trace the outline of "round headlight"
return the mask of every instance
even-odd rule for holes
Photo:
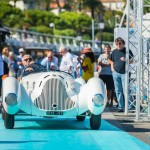
[[[6,95],[5,100],[6,104],[12,106],[17,104],[17,98],[16,94],[12,93],[10,93]]]
[[[100,94],[95,94],[93,98],[92,97],[92,101],[96,107],[100,107],[100,106],[104,105],[104,97]]]

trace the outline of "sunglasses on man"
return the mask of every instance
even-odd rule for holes
[[[116,43],[116,45],[122,45],[122,43]]]
[[[61,54],[65,51],[63,50],[59,52]]]
[[[32,61],[32,58],[27,58],[23,60],[27,62],[28,61]]]
[[[47,58],[52,58],[50,59],[54,58],[51,56]]]

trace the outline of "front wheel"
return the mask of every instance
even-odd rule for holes
[[[4,111],[4,108],[2,106],[1,110],[2,116],[3,121],[5,117]]]
[[[76,116],[77,121],[84,121],[86,117],[86,112],[80,115],[81,116]]]
[[[4,109],[4,125],[6,129],[13,129],[14,125],[14,115],[12,115],[8,114]]]
[[[91,129],[92,129],[96,130],[100,128],[101,124],[101,114],[99,115],[95,115],[91,113],[90,116],[90,125]]]

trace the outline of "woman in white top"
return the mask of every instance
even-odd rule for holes
[[[100,74],[99,76],[103,81],[106,85],[107,91],[107,106],[111,106],[112,105],[111,96],[112,98],[112,93],[114,88],[114,84],[112,74],[111,67],[108,61],[108,58],[110,54],[111,50],[111,49],[110,45],[105,45],[104,49],[105,53],[100,55],[98,59],[98,64],[100,67]]]

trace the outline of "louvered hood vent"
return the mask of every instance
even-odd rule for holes
[[[62,81],[56,78],[52,78],[48,80],[43,87],[42,93],[41,94],[34,102],[35,106],[41,109],[48,110],[65,110],[73,108],[75,104],[68,96],[66,90],[65,85],[61,82]]]

